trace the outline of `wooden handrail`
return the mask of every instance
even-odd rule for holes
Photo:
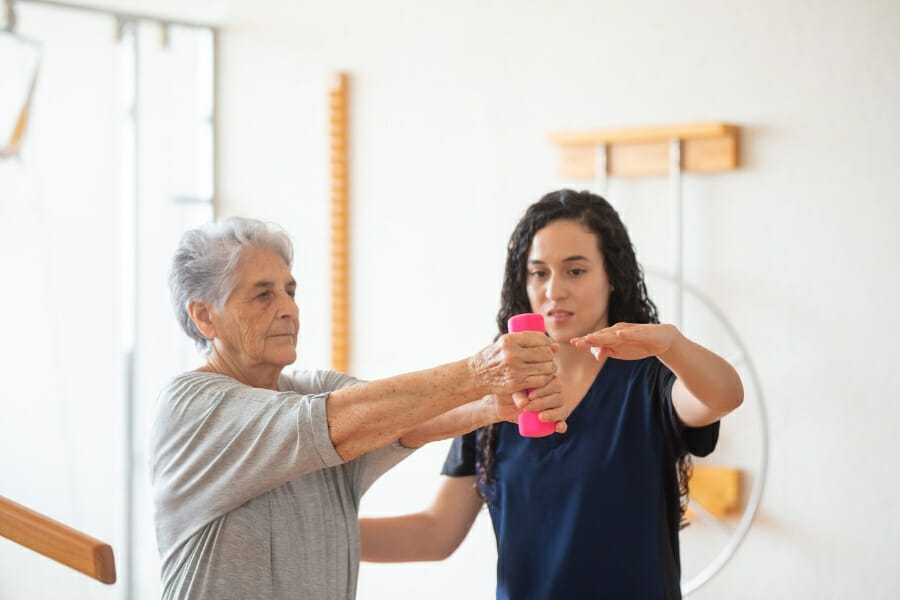
[[[115,561],[112,548],[107,544],[6,498],[0,495],[0,535],[58,562],[70,567],[104,583],[111,584],[116,581]]]

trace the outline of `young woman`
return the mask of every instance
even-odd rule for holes
[[[678,534],[686,502],[690,454],[705,456],[716,446],[720,419],[741,404],[744,392],[738,374],[724,359],[686,338],[675,326],[658,323],[656,307],[650,300],[627,231],[613,208],[601,196],[565,190],[550,193],[528,208],[510,238],[497,325],[504,334],[509,316],[530,311],[543,315],[548,336],[561,346],[555,357],[564,403],[562,410],[541,412],[541,421],[566,420],[567,432],[537,439],[520,436],[515,425],[503,421],[455,439],[442,470],[443,482],[431,507],[420,513],[390,518],[360,519],[363,561],[441,560],[452,553],[466,536],[482,504],[487,502],[498,542],[497,594],[497,599],[681,598]]]

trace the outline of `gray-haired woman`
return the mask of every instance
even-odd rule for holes
[[[562,402],[554,375],[554,345],[541,333],[506,334],[471,357],[430,369],[366,383],[334,371],[289,372],[284,368],[295,361],[299,322],[294,279],[291,275],[292,244],[281,229],[252,219],[233,218],[186,232],[175,254],[170,274],[170,287],[179,324],[206,354],[206,365],[175,377],[161,393],[151,436],[150,458],[158,548],[162,559],[163,598],[271,598],[350,599],[355,597],[360,545],[357,518],[358,500],[374,480],[425,442],[451,437],[499,420],[513,420],[521,409],[543,411],[543,419],[553,421]],[[528,398],[521,390],[536,388]]]

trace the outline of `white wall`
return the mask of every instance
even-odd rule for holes
[[[183,17],[202,21],[211,13],[223,24],[220,58],[220,214],[249,214],[282,223],[295,236],[302,324],[300,366],[329,365],[327,86],[331,71],[351,73],[354,373],[376,378],[463,357],[491,338],[506,238],[524,208],[545,192],[569,183],[557,180],[549,131],[720,120],[742,126],[741,170],[685,180],[685,276],[723,308],[739,332],[760,375],[769,412],[771,466],[761,512],[737,554],[695,598],[893,598],[900,592],[895,545],[900,519],[893,497],[900,489],[893,457],[897,455],[897,316],[892,300],[900,291],[900,244],[892,233],[900,219],[900,152],[894,138],[900,133],[900,4],[892,0],[855,2],[641,2],[469,0],[441,4],[394,0],[375,3],[260,0],[209,5]],[[77,410],[74,393],[96,384],[96,375],[62,369],[49,390],[39,366],[76,352],[89,353],[109,370],[100,396],[116,399],[122,386],[115,336],[97,336],[92,326],[119,310],[113,304],[84,302],[76,246],[109,271],[117,269],[116,210],[82,215],[73,203],[37,222],[37,205],[18,206],[17,173],[5,164],[0,189],[5,309],[3,371],[9,393],[0,422],[0,492],[105,539],[120,540],[121,407]],[[484,514],[461,549],[443,564],[363,565],[359,593],[362,599],[492,597],[495,542]],[[647,268],[666,268],[671,264],[666,180],[612,183],[608,196],[620,209]],[[434,492],[446,442],[425,448],[381,479],[363,501],[363,514],[392,514],[422,508]],[[20,552],[1,539],[5,570],[0,575],[0,597],[39,594],[114,597],[122,591],[64,577],[51,585],[43,557]],[[114,2],[136,12],[191,9],[205,2]],[[39,197],[66,196],[59,175],[38,174]],[[744,431],[737,414],[723,432],[723,451]],[[103,177],[81,170],[73,175],[88,192]],[[448,313],[453,329],[429,331],[434,314]],[[74,468],[106,453],[99,475]],[[63,243],[42,249],[33,229]],[[28,297],[37,292],[51,309],[37,312]],[[51,276],[67,284],[60,290],[43,290]],[[37,270],[19,261],[29,254],[41,262]],[[71,238],[72,225],[95,233]],[[78,153],[64,145],[43,150]]]
[[[695,598],[896,597],[900,590],[895,539],[899,532],[897,456],[898,319],[893,300],[900,292],[898,257],[900,130],[900,5],[892,0],[800,2],[513,2],[268,2],[234,10],[221,34],[221,211],[273,218],[292,230],[298,247],[302,328],[300,364],[328,366],[327,81],[332,70],[346,70],[352,78],[353,370],[362,377],[378,377],[462,357],[490,341],[506,238],[524,207],[558,185],[549,131],[720,120],[742,126],[742,168],[732,173],[690,178],[685,183],[685,276],[723,307],[747,346],[762,380],[769,410],[771,468],[760,516],[734,558]],[[488,521],[483,518],[457,555],[440,565],[363,565],[360,598],[490,597],[494,552]],[[669,267],[665,181],[613,183],[608,195],[621,210],[647,267]],[[436,445],[389,472],[363,501],[363,514],[384,514],[418,509],[431,497],[446,445]],[[431,331],[431,318],[448,312],[454,328]]]

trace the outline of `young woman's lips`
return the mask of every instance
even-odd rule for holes
[[[566,311],[550,311],[547,316],[550,321],[555,324],[562,324],[566,322],[572,318],[573,313]]]

